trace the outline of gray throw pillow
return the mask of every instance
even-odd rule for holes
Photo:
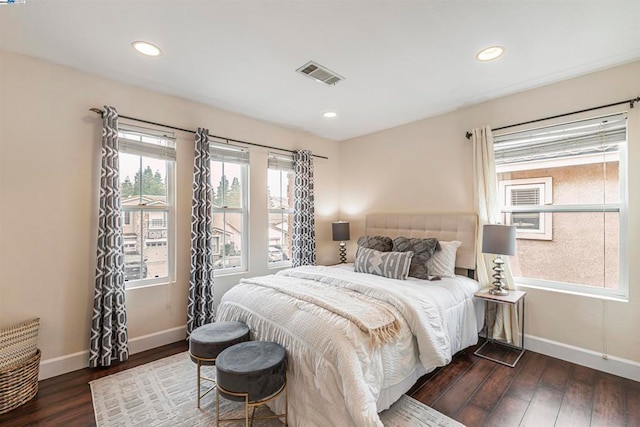
[[[394,279],[406,280],[408,276],[410,266],[413,253],[409,251],[405,252],[382,252],[371,249],[360,247],[357,253],[354,265],[354,271],[382,276]]]
[[[384,252],[388,252],[392,251],[393,247],[393,242],[391,238],[383,236],[364,236],[359,238],[357,244],[358,248],[362,247],[379,251]]]
[[[440,246],[436,238],[429,238],[425,239],[417,238],[398,237],[393,240],[393,252],[405,252],[409,251],[413,252],[413,255],[409,272],[409,276],[425,280],[429,280],[429,275],[427,263],[433,255],[435,251],[440,249]]]

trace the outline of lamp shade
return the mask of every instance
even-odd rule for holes
[[[349,222],[340,221],[332,223],[332,229],[333,241],[346,241],[350,240]]]
[[[513,256],[515,253],[516,226],[496,225],[483,225],[483,233],[482,252],[492,254]]]

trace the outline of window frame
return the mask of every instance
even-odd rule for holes
[[[125,226],[125,218],[129,217],[129,225],[132,221],[131,215],[139,212],[141,217],[148,212],[166,212],[167,258],[167,275],[160,277],[126,280],[125,285],[126,290],[171,283],[175,283],[176,259],[176,183],[176,159],[175,138],[172,133],[136,127],[132,125],[125,124],[118,127],[118,138],[120,146],[120,153],[125,153],[140,156],[141,159],[150,158],[165,160],[167,164],[167,174],[166,178],[167,184],[167,206],[149,206],[143,203],[132,206],[121,205],[122,221]],[[145,243],[141,244],[140,253],[141,266],[144,261],[144,254],[147,247]],[[163,140],[167,145],[159,145],[148,142],[144,140]],[[124,235],[123,238],[123,258],[125,253],[124,248]],[[137,140],[132,138],[136,135],[140,136]]]
[[[606,163],[617,157],[618,165],[618,177],[619,203],[587,204],[544,205],[532,206],[501,206],[501,214],[505,215],[515,213],[536,213],[543,214],[581,212],[618,212],[618,285],[616,289],[542,279],[514,276],[514,280],[518,285],[604,299],[627,301],[629,297],[628,262],[628,151],[629,126],[626,111],[597,117],[593,117],[568,123],[565,124],[577,123],[589,120],[601,120],[606,118],[620,116],[625,120],[625,141],[618,144],[618,154],[605,152],[596,156],[602,160],[581,162],[569,161],[567,165],[594,163]],[[526,167],[521,162],[503,165],[496,165],[496,175],[505,172],[535,169]],[[508,133],[510,134],[495,135],[494,139],[499,141],[500,137],[513,135],[520,132]],[[521,132],[530,132],[536,129],[529,129]],[[559,125],[550,125],[538,129]],[[534,164],[539,162],[533,160]]]
[[[225,219],[227,214],[241,214],[242,223],[241,238],[242,249],[240,266],[224,267],[224,263],[225,255],[222,256],[223,264],[223,268],[213,268],[214,277],[219,277],[241,273],[245,273],[249,271],[249,258],[248,258],[249,246],[249,161],[235,161],[233,152],[243,153],[248,160],[250,154],[248,150],[228,144],[211,143],[210,146],[211,157],[210,162],[218,162],[222,163],[222,175],[224,175],[224,163],[233,163],[240,166],[241,189],[241,208],[217,207],[212,205],[212,215],[222,213]],[[218,254],[223,254],[223,249],[226,244],[225,231],[223,230],[222,239],[218,236]],[[215,190],[215,184],[212,180],[212,186]],[[227,223],[223,218],[223,224]]]
[[[269,201],[267,198],[267,268],[272,269],[291,267],[292,265],[292,256],[287,260],[273,261],[269,261],[269,249],[271,245],[269,239],[270,218],[272,214],[285,215],[290,215],[291,222],[293,221],[294,207],[286,208],[282,207],[272,208],[268,206]],[[293,156],[289,156],[281,154],[270,153],[268,161],[267,172],[266,189],[269,189],[269,179],[268,175],[270,170],[277,171],[279,172],[280,180],[280,188],[282,188],[283,173],[293,173],[295,169],[293,163]]]
[[[511,191],[514,187],[527,188],[539,188],[540,206],[549,205],[553,204],[553,182],[552,177],[542,177],[538,178],[528,178],[508,180],[499,180],[499,186],[501,205],[503,207],[515,207],[511,203]],[[538,212],[540,227],[534,230],[516,229],[516,238],[520,239],[541,240],[553,240],[553,217],[551,213]],[[512,225],[512,215],[519,212],[506,212],[503,210],[506,225]]]

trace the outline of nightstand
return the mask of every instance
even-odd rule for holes
[[[474,353],[476,355],[510,367],[514,367],[525,352],[524,346],[525,320],[525,301],[526,291],[509,290],[509,295],[505,296],[499,296],[490,294],[489,289],[485,289],[477,292],[474,296],[485,301],[485,315],[484,332],[486,340]],[[517,311],[517,317],[520,322],[519,328],[520,334],[520,345],[516,346],[502,341],[493,339],[489,337],[489,308],[491,304],[495,304],[496,308],[500,305],[508,305],[514,307]],[[498,358],[497,355],[502,355],[502,358]]]

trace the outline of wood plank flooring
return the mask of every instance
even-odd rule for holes
[[[597,371],[532,352],[526,352],[515,368],[510,368],[473,355],[476,347],[471,347],[455,356],[451,364],[421,378],[407,394],[468,426],[530,426],[534,427],[557,426],[594,427],[598,426],[615,427],[619,426],[632,427],[640,426],[640,383]],[[0,416],[0,427],[31,426],[95,426],[89,381],[188,350],[186,342],[179,342],[130,356],[128,361],[109,368],[80,370],[40,382],[38,394],[35,399],[9,413]]]
[[[421,378],[408,394],[448,416],[468,426],[526,426],[539,427],[552,426],[563,427],[572,426],[579,427],[600,426],[613,427],[622,426],[635,427],[640,426],[640,383],[536,353],[527,351],[514,369],[473,355],[476,347],[471,347],[456,355],[451,364]]]

